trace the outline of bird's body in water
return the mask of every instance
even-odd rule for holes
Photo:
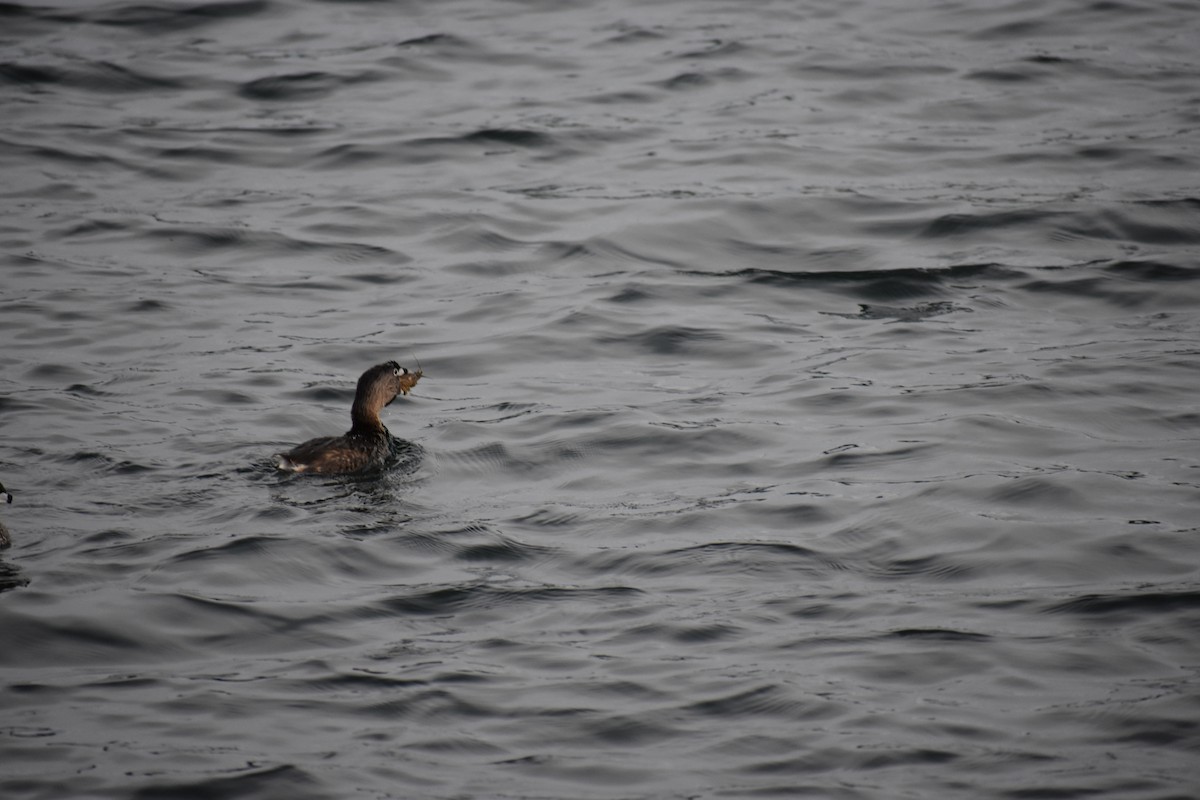
[[[342,436],[316,438],[303,443],[285,453],[276,455],[278,469],[292,472],[326,474],[348,474],[385,467],[392,450],[392,437],[380,419],[380,411],[400,395],[407,395],[424,374],[422,370],[411,371],[392,361],[369,368],[359,379],[351,412],[352,428]]]
[[[1,521],[0,524],[0,548],[4,548],[11,545],[11,537],[7,529]],[[13,497],[0,483],[0,502],[6,503],[12,503]]]

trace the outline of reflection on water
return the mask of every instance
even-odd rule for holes
[[[10,4],[0,9],[0,203],[0,476],[22,496],[3,512],[15,545],[0,556],[0,795],[6,797],[442,797],[939,796],[1186,797],[1196,784],[1197,435],[1200,203],[1195,190],[1196,20],[1175,8],[1066,2],[1001,4],[491,4]],[[344,428],[355,379],[368,365],[418,353],[429,375],[388,413],[398,464],[382,474],[317,478],[277,473],[270,454]]]

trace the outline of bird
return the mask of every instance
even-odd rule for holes
[[[314,438],[276,456],[278,469],[286,472],[325,474],[351,474],[385,467],[392,450],[392,437],[380,419],[380,411],[401,395],[407,395],[424,374],[422,369],[411,371],[393,360],[370,367],[359,378],[351,411],[352,426],[345,435]]]
[[[5,548],[11,546],[11,537],[9,532],[2,522],[0,522],[0,548]],[[0,502],[11,504],[13,500],[13,496],[5,488],[0,482]]]

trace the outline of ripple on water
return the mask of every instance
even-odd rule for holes
[[[610,597],[620,598],[638,594],[638,590],[619,586],[596,589],[580,589],[564,587],[539,586],[520,588],[497,587],[481,584],[477,585],[439,589],[409,595],[392,597],[372,604],[373,613],[387,615],[445,615],[463,612],[495,612],[514,605],[534,604],[540,606],[544,602],[601,600]]]

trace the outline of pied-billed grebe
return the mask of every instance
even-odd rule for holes
[[[294,472],[329,474],[344,474],[379,468],[385,465],[391,452],[392,442],[390,433],[380,420],[379,412],[399,395],[407,395],[424,374],[422,370],[411,371],[395,362],[395,360],[369,368],[359,379],[351,412],[353,426],[345,435],[337,437],[323,437],[310,440],[285,453],[277,455],[279,469]]]
[[[0,548],[4,548],[11,545],[11,537],[6,527],[0,521]],[[0,502],[8,503],[12,503],[14,497],[4,488],[3,484],[0,484]]]

